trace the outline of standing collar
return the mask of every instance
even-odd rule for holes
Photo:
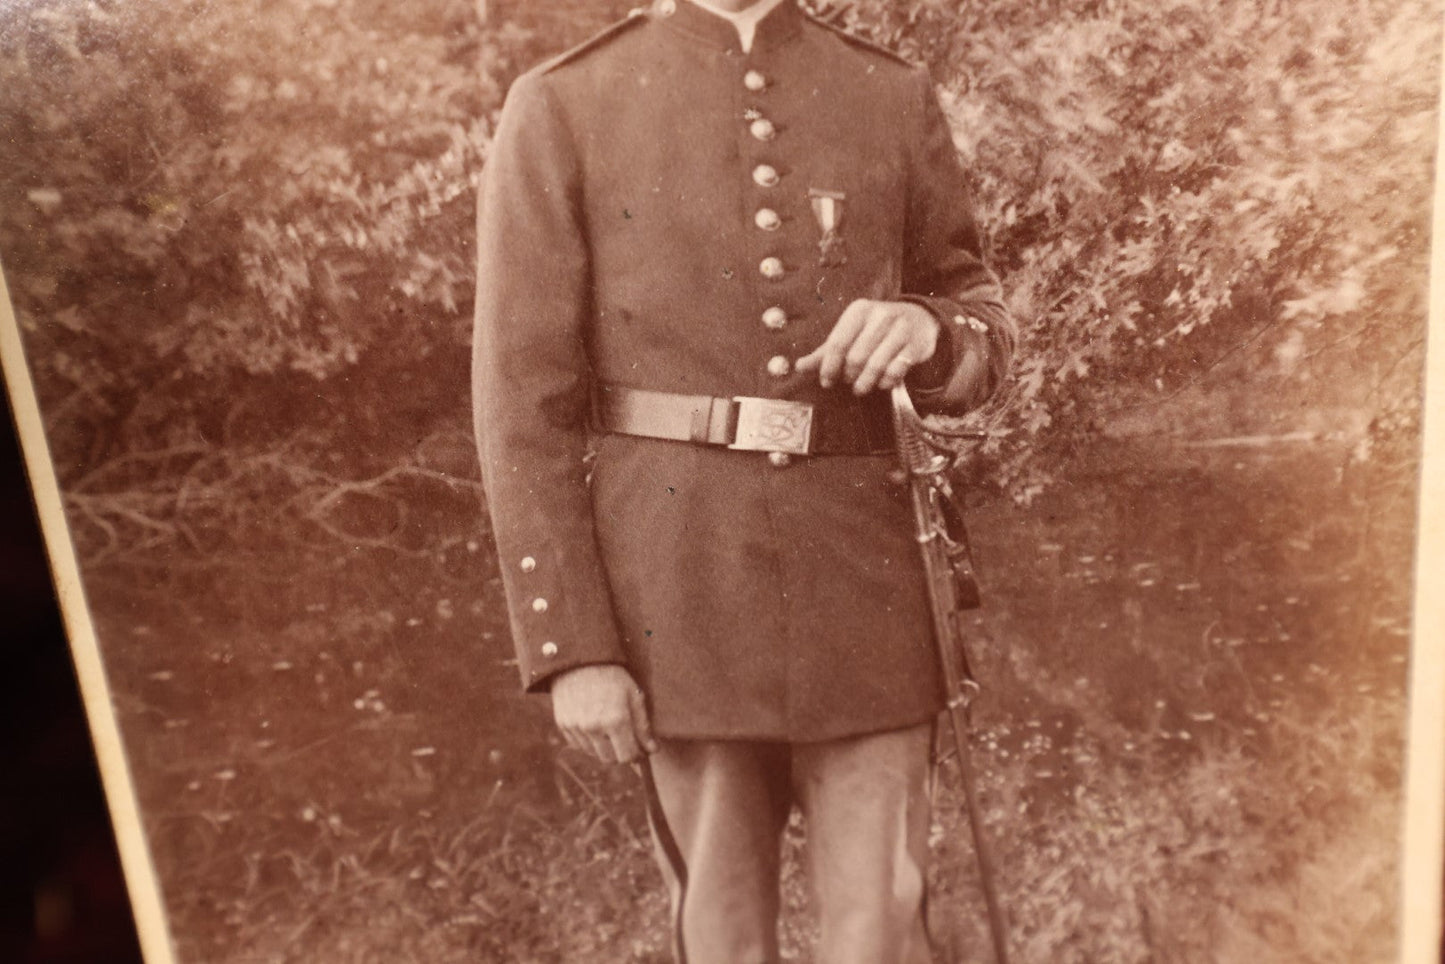
[[[706,0],[686,0],[701,7],[705,10],[732,23],[737,31],[744,54],[749,51],[755,38],[757,25],[781,3],[788,0],[759,0],[736,12],[725,10]]]
[[[733,18],[723,16],[688,0],[654,0],[651,8],[653,17],[670,29],[716,48],[742,53],[742,47],[738,29]],[[794,0],[781,0],[757,22],[752,48],[754,54],[783,44],[800,33],[802,14]]]

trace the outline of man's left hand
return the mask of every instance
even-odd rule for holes
[[[855,394],[862,395],[876,388],[890,390],[901,382],[911,368],[932,358],[937,346],[939,331],[937,319],[926,309],[914,303],[858,299],[847,307],[824,342],[813,351],[797,360],[794,370],[802,372],[817,371],[821,386],[828,388],[841,378],[851,383]]]

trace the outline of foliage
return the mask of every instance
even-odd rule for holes
[[[173,4],[39,2],[7,7],[0,37],[0,125],[7,133],[7,169],[0,181],[0,244],[82,550],[93,558],[169,542],[191,546],[254,530],[257,518],[283,533],[294,501],[321,498],[316,482],[338,474],[370,479],[417,462],[419,440],[464,432],[473,196],[491,111],[499,105],[505,79],[543,52],[538,31],[518,18],[484,34],[471,0],[442,0],[403,7],[383,0],[191,1]],[[452,467],[463,477],[474,476],[466,458]]]
[[[323,449],[347,448],[372,473],[405,456],[409,440],[463,424],[473,190],[501,93],[520,68],[620,14],[622,3],[495,4],[484,26],[474,0],[432,0],[403,7],[380,0],[192,1],[166,7],[164,40],[151,29],[159,8],[100,0],[83,4],[33,0],[12,7],[0,32],[0,115],[11,159],[0,185],[0,246],[25,328],[63,478],[137,451],[282,441],[299,421],[323,427]],[[1356,376],[1371,380],[1376,426],[1413,433],[1416,418],[1438,31],[1435,0],[1198,5],[1186,0],[1008,5],[927,0],[866,0],[821,10],[933,67],[1024,335],[1016,380],[986,416],[997,477],[1026,498],[1053,474],[1051,444],[1109,427],[1119,409],[1167,397],[1242,352],[1257,370],[1239,392],[1282,382],[1331,381],[1317,354],[1340,345]]]
[[[842,18],[930,64],[941,81],[961,155],[971,171],[1015,312],[1026,328],[1016,382],[991,422],[1003,445],[1005,473],[1025,495],[1052,467],[1035,452],[1039,443],[1107,426],[1113,413],[1134,401],[1156,404],[1245,348],[1264,359],[1245,391],[1279,390],[1279,383],[1346,375],[1374,382],[1378,412],[1402,410],[1408,426],[1417,418],[1425,304],[1440,14],[1437,2],[1376,0],[1353,4],[1113,0],[1101,3],[953,4],[863,0]],[[1353,350],[1341,372],[1306,363],[1325,347],[1345,343]]]
[[[470,295],[469,238],[471,186],[484,136],[483,103],[499,96],[477,80],[478,27],[466,0],[442,0],[412,14],[374,0],[224,3],[201,0],[162,6],[98,2],[33,4],[8,13],[0,38],[0,121],[10,138],[0,237],[63,468],[80,468],[131,450],[198,442],[233,443],[222,429],[243,400],[266,391],[337,398],[363,358],[370,362],[369,389],[401,367],[415,368],[465,345],[463,314]],[[279,435],[285,406],[265,428]],[[368,395],[346,400],[365,411]]]

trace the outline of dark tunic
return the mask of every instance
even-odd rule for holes
[[[541,690],[558,671],[590,663],[623,663],[645,688],[659,736],[812,741],[924,722],[940,709],[941,689],[905,490],[888,479],[894,460],[885,453],[799,457],[779,468],[762,453],[598,432],[590,427],[591,394],[602,384],[725,397],[751,395],[840,404],[887,405],[885,392],[855,403],[846,387],[822,390],[814,374],[777,374],[778,358],[795,359],[818,346],[853,299],[911,297],[932,310],[945,328],[931,388],[914,393],[922,405],[957,410],[979,403],[1008,367],[1015,334],[982,251],[951,138],[925,71],[810,19],[788,1],[761,21],[752,51],[744,55],[732,25],[688,3],[659,0],[653,9],[518,79],[508,95],[487,161],[480,211],[474,383],[481,459],[524,686]],[[767,277],[762,262],[773,257],[782,276]]]

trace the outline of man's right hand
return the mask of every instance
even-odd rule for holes
[[[653,735],[643,693],[626,669],[616,663],[580,666],[559,674],[551,684],[554,719],[568,745],[597,757],[600,761],[629,763],[646,753],[655,753],[658,747]]]

